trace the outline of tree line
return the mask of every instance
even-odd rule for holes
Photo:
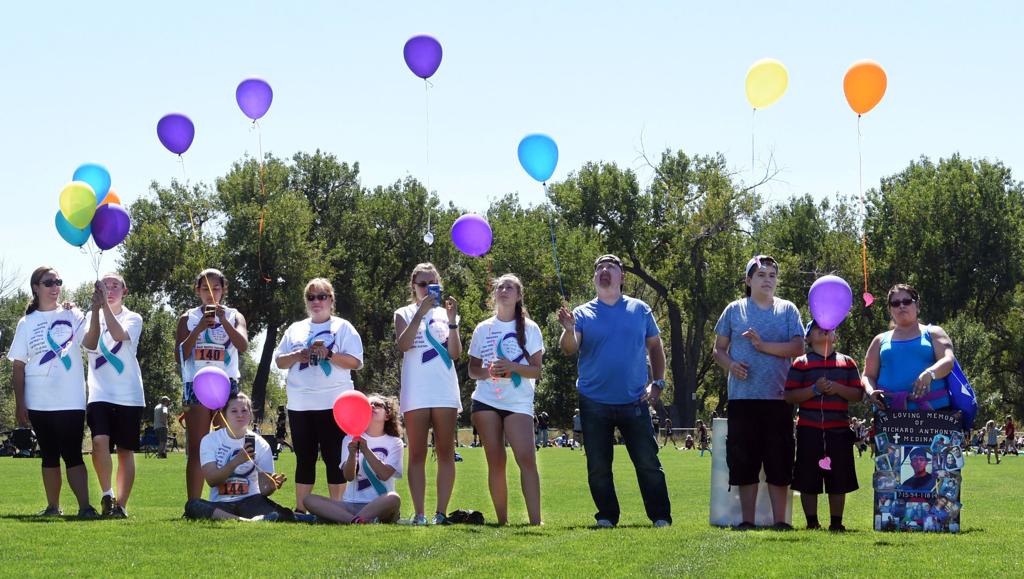
[[[725,157],[667,150],[647,163],[653,177],[643,186],[636,170],[604,162],[588,162],[560,182],[550,184],[544,204],[523,204],[514,192],[495,198],[485,213],[495,236],[491,252],[479,259],[463,255],[451,244],[446,232],[464,211],[410,177],[373,187],[361,183],[359,166],[318,150],[286,158],[240,159],[213,183],[152,182],[150,192],[129,206],[133,227],[117,267],[130,289],[125,304],[146,320],[139,351],[148,403],[165,394],[180,401],[180,377],[173,357],[176,316],[199,301],[192,290],[196,274],[206,267],[222,268],[229,281],[227,301],[247,317],[251,337],[266,332],[242,367],[243,389],[253,393],[258,409],[284,402],[281,378],[270,369],[281,331],[305,316],[302,289],[311,277],[327,277],[335,285],[337,314],[353,322],[363,339],[366,365],[353,376],[359,390],[398,394],[400,357],[394,342],[393,311],[409,301],[409,273],[418,262],[431,261],[441,270],[445,292],[458,297],[467,348],[473,327],[491,314],[489,279],[510,271],[525,281],[525,306],[544,332],[547,354],[536,394],[536,410],[548,412],[554,424],[569,425],[575,404],[575,360],[558,353],[559,326],[555,314],[564,297],[571,307],[593,299],[592,266],[595,256],[614,252],[625,261],[626,292],[652,305],[666,345],[669,387],[663,399],[680,427],[726,409],[726,379],[712,358],[713,326],[725,305],[742,295],[743,266],[754,253],[773,255],[782,267],[777,295],[798,304],[807,320],[806,295],[815,278],[834,272],[848,281],[858,296],[863,290],[861,227],[865,231],[870,291],[878,301],[869,308],[857,299],[849,318],[839,327],[839,349],[861,361],[872,336],[888,328],[885,291],[895,283],[910,283],[922,293],[921,319],[947,329],[961,364],[978,392],[982,418],[1022,413],[1024,380],[1024,188],[1000,162],[954,155],[936,162],[922,157],[868,191],[863,199],[835,194],[817,202],[809,193],[771,204],[730,170]],[[27,289],[6,286],[0,297],[0,346],[6,351],[28,298]],[[0,369],[0,429],[14,425],[10,364],[5,358]],[[466,409],[473,389],[465,358],[457,363]],[[79,304],[88,304],[89,283],[72,292]],[[437,240],[429,245],[423,240],[429,224]],[[552,255],[552,239],[557,247],[558,269]]]

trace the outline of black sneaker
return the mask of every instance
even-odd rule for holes
[[[828,527],[829,532],[836,532],[840,533],[845,532],[847,530],[845,526],[841,524],[833,524]]]
[[[119,504],[115,503],[111,510],[110,514],[108,516],[113,519],[127,519],[128,517],[125,507]]]
[[[98,512],[90,505],[80,509],[76,517],[81,520],[93,520],[101,518]]]
[[[317,523],[318,519],[316,515],[308,513],[295,511],[293,515],[293,521],[298,522],[312,524]]]
[[[811,524],[808,524],[806,528],[808,530],[819,530],[822,528],[820,524],[821,523],[815,523]]]
[[[114,503],[113,497],[109,495],[103,495],[101,498],[101,516],[104,518],[108,518],[112,515]]]
[[[47,506],[44,510],[37,513],[33,516],[40,517],[58,517],[63,515],[62,511],[59,507],[53,506]]]
[[[743,522],[737,525],[732,528],[737,531],[743,531],[756,530],[757,528],[755,524],[748,522]]]
[[[772,527],[773,530],[780,531],[790,531],[794,530],[790,524],[783,522],[776,522]]]

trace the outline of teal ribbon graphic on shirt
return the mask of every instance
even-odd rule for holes
[[[105,363],[109,363],[119,375],[123,373],[125,366],[124,362],[115,353],[121,349],[122,343],[118,342],[113,351],[109,350],[106,346],[101,335],[99,342],[99,347],[102,357],[96,360],[95,364],[96,370]]]
[[[439,356],[449,370],[452,366],[452,361],[447,350],[437,339],[433,337],[430,331],[429,324],[435,320],[431,320],[427,325],[424,332],[426,339],[436,354],[428,357],[429,352],[425,352],[423,356],[423,362],[429,361],[431,357]]]
[[[525,359],[525,353],[520,353],[520,355],[514,359],[509,359],[502,349],[502,342],[509,337],[517,337],[516,333],[510,332],[500,339],[497,344],[497,356],[500,358],[515,362]],[[519,387],[522,382],[522,378],[517,372],[512,372],[511,377],[514,387]]]
[[[309,337],[306,342],[306,348],[310,348],[315,339],[323,335],[332,336],[332,341],[324,346],[330,351],[334,346],[335,340],[329,330],[324,330]],[[332,365],[327,359],[323,359],[319,362],[318,366],[322,369],[326,376],[330,376],[332,372]],[[299,370],[303,370],[309,367],[308,361],[300,363]]]
[[[72,364],[70,357],[63,348],[69,344],[74,337],[73,333],[63,344],[58,345],[53,338],[51,332],[54,327],[58,325],[67,325],[72,328],[71,322],[64,320],[58,320],[52,323],[46,334],[46,338],[51,351],[46,353],[41,359],[40,364],[41,365],[56,357],[61,361],[66,371],[70,371]]]
[[[370,467],[364,455],[361,460],[361,464],[366,478],[377,493],[379,495],[383,495],[387,493],[387,489]]]

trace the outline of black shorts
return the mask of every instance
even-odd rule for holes
[[[84,464],[82,456],[82,441],[84,433],[85,417],[85,410],[40,411],[28,410],[29,418],[38,442],[43,468],[59,468],[62,458],[67,469]]]
[[[119,448],[134,451],[139,450],[141,424],[144,407],[126,406],[105,402],[91,402],[87,405],[86,414],[86,421],[91,433],[91,437],[104,436],[109,436],[112,444]]]
[[[854,433],[848,429],[823,431],[815,427],[801,426],[797,428],[796,440],[797,444],[796,457],[791,485],[793,490],[808,494],[821,494],[823,485],[827,494],[846,494],[859,489],[855,467],[853,448],[855,437]],[[831,470],[826,471],[820,467],[818,462],[827,455],[830,459]]]
[[[728,433],[726,443],[726,457],[729,468],[729,486],[741,486],[760,483],[760,470],[764,467],[766,483],[781,486],[789,485],[792,479],[794,451],[792,407],[783,400],[729,400],[728,405]]]
[[[192,382],[185,382],[183,389],[183,396],[182,403],[184,407],[201,404],[195,394],[192,386]],[[240,390],[238,379],[230,378],[230,394],[238,394]]]
[[[497,413],[500,418],[504,419],[515,413],[511,411],[503,410],[495,408],[487,404],[473,399],[471,407],[471,414],[474,413],[484,411],[489,411]],[[535,433],[539,431],[535,431]]]

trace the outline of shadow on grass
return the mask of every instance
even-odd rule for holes
[[[0,520],[8,520],[26,523],[56,523],[60,522],[71,523],[81,523],[104,522],[111,521],[115,519],[104,519],[100,518],[92,519],[80,519],[76,516],[72,515],[52,516],[45,517],[32,514],[6,514],[0,516]]]

